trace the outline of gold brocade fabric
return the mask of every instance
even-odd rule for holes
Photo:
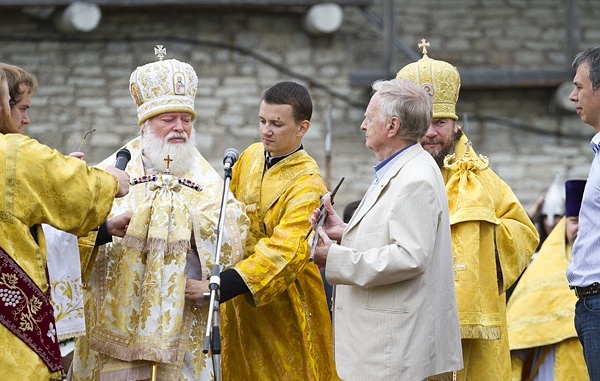
[[[565,218],[563,217],[544,242],[539,252],[524,273],[516,287],[507,306],[507,314],[510,344],[511,350],[529,348],[557,343],[567,338],[578,337],[574,325],[574,308],[577,298],[574,293],[569,287],[565,272],[570,260],[571,246],[566,242],[565,233]]]
[[[310,227],[308,218],[320,204],[320,196],[327,192],[315,161],[303,150],[298,151],[266,170],[262,143],[251,146],[243,152],[233,169],[231,188],[238,199],[246,204],[251,223],[251,229],[246,244],[245,259],[234,267],[252,292],[234,298],[221,305],[223,326],[223,380],[237,381],[241,380],[284,381],[338,380],[333,357],[331,323],[318,266],[308,262],[309,250],[305,236]]]
[[[138,206],[122,241],[122,250],[113,281],[110,285],[99,315],[98,323],[93,333],[91,348],[125,361],[144,360],[166,363],[176,362],[179,344],[185,295],[185,274],[186,254],[190,249],[191,227],[191,217],[179,193],[182,189],[176,178],[167,174],[159,174],[157,182],[149,184],[150,194],[144,202]]]
[[[432,59],[424,52],[423,56],[420,60],[411,63],[402,68],[396,75],[396,79],[407,79],[418,85],[432,97],[433,118],[450,118],[458,121],[455,109],[459,94],[461,83],[460,75],[456,67],[444,61]]]
[[[563,217],[544,242],[535,258],[527,268],[516,287],[507,306],[507,314],[509,341],[511,350],[527,349],[556,344],[555,375],[559,373],[564,374],[559,378],[555,376],[555,381],[572,379],[584,381],[588,379],[585,362],[582,353],[582,347],[578,339],[574,324],[574,310],[577,299],[573,291],[569,287],[565,272],[571,257],[571,248],[566,239],[566,221]],[[519,363],[513,355],[513,370],[516,366],[515,362]],[[581,374],[581,377],[569,378],[576,374]]]
[[[489,167],[488,159],[477,155],[468,143],[468,139],[464,134],[456,144],[454,157],[447,161],[442,172],[445,180],[449,206],[454,261],[458,311],[463,343],[463,356],[465,367],[458,375],[458,380],[510,380],[510,360],[505,319],[505,291],[514,283],[529,261],[539,241],[539,236],[529,217],[508,185],[499,178]]]
[[[46,271],[46,244],[40,224],[35,229],[35,238],[31,235],[29,227],[42,223],[46,223],[62,230],[81,236],[101,224],[108,214],[118,187],[115,177],[97,169],[90,169],[79,159],[68,157],[23,135],[18,134],[0,135],[0,245],[19,265],[44,293],[48,290]],[[7,380],[48,380],[53,376],[43,362],[28,346],[5,327],[0,324],[0,362],[1,378]]]
[[[184,186],[180,188],[163,176],[161,181],[134,185],[126,197],[115,202],[111,214],[117,215],[127,210],[135,211],[125,239],[113,238],[113,242],[99,248],[95,266],[91,269],[82,263],[84,280],[88,282],[85,298],[87,336],[78,338],[73,363],[73,380],[96,381],[149,380],[152,362],[158,361],[158,380],[181,381],[213,380],[212,358],[202,352],[208,312],[208,305],[184,299],[185,277],[193,277],[189,271],[200,273],[196,279],[208,279],[216,250],[216,234],[224,181],[198,152],[189,171],[181,176],[200,185],[199,192]],[[229,196],[224,224],[220,263],[224,270],[243,258],[243,244],[248,230],[248,219],[244,212],[244,206]],[[126,145],[132,156],[127,169],[133,179],[146,175],[141,156],[141,142],[138,137]],[[101,353],[91,348],[90,341],[92,337],[102,339],[104,346]],[[92,251],[93,246],[80,241],[80,251]],[[100,163],[100,167],[114,163],[114,156]],[[190,245],[196,248],[198,256],[188,250]],[[196,258],[197,263],[190,263],[191,258]]]

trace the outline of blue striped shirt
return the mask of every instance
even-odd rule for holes
[[[572,258],[566,272],[567,278],[571,287],[586,287],[595,282],[600,282],[600,133],[597,133],[592,139],[590,146],[594,152],[594,156],[586,185],[585,185],[579,217],[579,226],[578,235],[573,245]]]
[[[402,153],[412,146],[416,144],[416,142],[414,142],[396,152],[389,157],[382,161],[377,163],[374,167],[375,172],[370,186],[365,195],[369,195],[373,189],[379,182],[387,173],[399,159],[402,155]]]

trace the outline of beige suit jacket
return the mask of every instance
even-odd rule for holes
[[[406,381],[420,381],[430,376],[462,368],[462,357],[453,270],[450,229],[446,193],[441,173],[433,159],[418,143],[406,150],[385,176],[362,201],[346,228],[340,245],[331,245],[326,266],[326,278],[336,286],[334,304],[335,361],[340,377],[346,381],[383,380]]]

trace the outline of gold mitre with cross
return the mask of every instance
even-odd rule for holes
[[[163,60],[166,54],[166,49],[161,45],[157,45],[154,50],[159,60],[139,67],[130,75],[130,92],[137,106],[138,118],[138,125],[142,125],[147,120],[157,115],[168,112],[185,112],[192,115],[192,121],[196,117],[194,103],[198,85],[198,77],[190,64],[173,59]]]
[[[433,118],[450,118],[458,121],[455,109],[456,103],[459,97],[460,83],[461,85],[459,71],[452,65],[444,61],[431,59],[427,54],[427,48],[431,44],[424,39],[417,46],[422,49],[423,57],[416,62],[408,64],[397,73],[396,79],[407,79],[422,87],[422,89],[432,96],[433,100]]]

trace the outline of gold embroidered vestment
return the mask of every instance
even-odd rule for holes
[[[303,150],[294,153],[266,170],[263,143],[256,143],[243,152],[233,169],[231,188],[237,199],[245,203],[251,226],[245,249],[245,257],[251,260],[238,262],[235,267],[251,292],[234,298],[221,305],[223,321],[223,380],[303,381],[338,380],[333,359],[331,321],[324,293],[323,283],[317,266],[308,261],[309,249],[305,236],[310,227],[308,218],[320,204],[320,197],[326,189],[315,161]]]
[[[43,293],[47,293],[49,287],[46,275],[46,244],[40,223],[46,223],[62,230],[78,235],[83,235],[99,226],[106,217],[118,188],[118,183],[115,177],[97,169],[90,169],[79,159],[66,157],[59,152],[41,144],[34,140],[19,134],[0,135],[0,245],[24,271]],[[18,338],[4,326],[0,324],[0,369],[4,380],[49,380],[53,375],[31,348]],[[34,226],[35,240],[29,229]],[[47,331],[49,327],[39,327]]]
[[[571,258],[571,245],[566,241],[565,229],[567,220],[563,217],[546,239],[535,258],[528,267],[519,281],[507,305],[508,334],[511,351],[555,345],[554,374],[554,381],[579,380],[584,381],[589,379],[581,345],[574,326],[574,308],[577,298],[569,287],[565,272]],[[513,371],[520,380],[522,366],[522,360],[512,355]]]
[[[114,203],[111,215],[117,215],[127,210],[135,211],[124,239],[113,238],[113,242],[99,248],[96,264],[91,270],[87,264],[82,264],[84,280],[89,280],[85,297],[86,325],[87,335],[78,339],[73,364],[73,381],[80,381],[149,379],[151,363],[158,362],[158,381],[207,381],[213,379],[212,358],[202,352],[209,305],[184,299],[185,277],[191,277],[188,272],[194,269],[201,269],[200,279],[208,279],[213,265],[212,258],[216,250],[216,233],[224,181],[198,152],[193,159],[191,169],[181,177],[200,185],[200,191],[178,186],[168,176],[158,175],[158,181],[131,186],[130,194]],[[221,247],[220,264],[225,270],[241,259],[248,224],[243,205],[229,197]],[[133,179],[146,175],[141,155],[141,140],[137,138],[125,145],[133,155],[127,169]],[[114,163],[114,155],[98,165],[102,167]],[[94,250],[93,245],[82,242],[80,250]],[[199,255],[189,255],[190,245],[194,245]],[[199,263],[188,267],[193,256]]]
[[[457,143],[453,160],[447,161],[442,171],[448,196],[454,261],[458,310],[463,348],[463,356],[466,368],[458,372],[458,379],[471,381],[510,380],[510,359],[506,326],[505,305],[505,292],[515,281],[527,265],[539,241],[538,233],[526,212],[508,185],[489,168],[487,158],[476,155],[464,134]]]

